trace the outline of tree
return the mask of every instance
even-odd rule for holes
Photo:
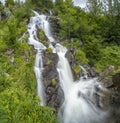
[[[50,0],[31,0],[31,3],[36,7],[34,8],[40,10],[43,9],[41,10],[48,9],[52,9],[53,7],[53,2]]]
[[[102,0],[88,0],[87,4],[87,8],[90,13],[94,15],[101,15],[103,12],[103,5],[101,1]]]
[[[120,1],[118,0],[107,0],[105,4],[106,10],[105,8],[106,12],[105,10],[105,15],[107,19],[107,22],[105,23],[108,23],[106,28],[107,28],[107,32],[105,34],[105,42],[110,43],[118,43],[116,44],[120,45]]]
[[[11,5],[13,6],[14,4],[14,0],[7,0],[5,5],[8,7]]]

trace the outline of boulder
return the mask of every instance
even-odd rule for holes
[[[88,75],[91,77],[96,77],[97,75],[96,69],[94,67],[90,67],[88,70]]]
[[[116,74],[112,76],[112,80],[115,86],[119,88],[120,90],[120,73],[116,73]]]

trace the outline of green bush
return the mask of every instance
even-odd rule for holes
[[[75,54],[75,60],[77,61],[81,64],[87,64],[88,62],[88,58],[87,60],[86,55],[82,50],[78,49]]]
[[[39,28],[38,34],[39,32],[38,36],[41,41],[43,41],[45,39],[45,35],[43,31],[40,29]]]
[[[101,53],[100,49],[102,48],[101,43],[101,39],[100,38],[96,38],[96,37],[91,35],[89,36],[90,35],[86,36],[86,37],[84,41],[84,50],[86,54],[87,58],[94,62],[97,62],[95,61],[99,60],[100,56],[101,58]]]
[[[75,74],[78,74],[76,75],[80,74],[81,70],[80,66],[76,65],[75,64],[72,68]]]
[[[47,107],[42,107],[40,106],[40,102],[38,98],[34,95],[29,93],[24,89],[22,89],[14,84],[13,83],[13,87],[11,87],[5,90],[1,93],[0,94],[0,115],[1,113],[0,118],[1,123],[17,123],[15,122],[22,123],[53,123],[57,123],[57,121],[52,109]]]
[[[95,64],[98,70],[99,71],[100,71],[111,65],[116,66],[120,66],[120,61],[119,63],[120,59],[120,50],[119,46],[111,45],[112,46],[108,46],[102,49],[101,50],[101,56],[100,60],[98,60]]]
[[[52,49],[51,48],[47,48],[46,53],[47,54],[52,54]]]
[[[52,86],[55,86],[57,82],[56,78],[53,78],[51,82],[52,82]]]

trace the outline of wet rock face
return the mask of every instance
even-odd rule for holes
[[[54,17],[55,16],[51,17],[49,21],[50,21],[52,28],[53,26],[52,31],[54,36],[56,37],[56,35],[58,39],[58,36],[60,29],[59,19]]]
[[[107,69],[100,73],[99,78],[98,76],[98,80],[109,90],[109,101],[108,99],[109,103],[109,106],[111,110],[110,111],[110,115],[109,119],[110,119],[108,123],[120,123],[120,117],[119,119],[120,113],[120,73],[118,73],[114,75],[113,74],[114,66],[111,66],[107,68]],[[105,99],[106,101],[106,98]]]
[[[101,82],[102,82],[103,85],[107,88],[111,90],[112,90],[113,86],[114,88],[113,82],[111,78],[111,74],[112,75],[114,70],[114,66],[109,66],[109,67],[99,74],[98,80]]]
[[[81,73],[76,73],[73,68],[74,65],[75,67],[75,65],[79,67],[77,62],[76,61],[74,57],[75,52],[74,49],[69,49],[66,54],[65,56],[68,60],[69,64],[70,64],[73,75],[75,81],[78,80],[79,80],[80,74]]]
[[[75,50],[71,49],[69,50],[68,50],[65,56],[66,56],[68,60],[71,65],[75,64],[76,62],[74,58],[74,51]]]
[[[112,110],[111,111],[111,117],[110,120],[111,118],[110,123],[120,123],[120,92],[119,91],[115,89],[115,86],[114,88],[111,92],[110,101],[110,105]]]
[[[113,75],[112,80],[114,84],[114,85],[118,87],[119,90],[120,88],[120,73],[116,73],[118,74]]]
[[[116,74],[112,76],[112,79],[114,87],[112,91],[111,98],[111,102],[110,100],[112,107],[113,105],[113,118],[115,119],[114,123],[120,123],[120,116],[119,118],[120,114],[120,73],[116,73]]]
[[[57,68],[58,58],[57,54],[50,53],[46,53],[44,54],[43,63],[43,68],[44,66],[43,75],[43,80],[45,88],[46,98],[47,107],[48,106],[55,108],[57,111],[61,105],[62,101],[64,96],[63,97],[63,92],[59,84],[59,80],[58,73],[56,69]]]
[[[88,71],[90,77],[96,77],[97,75],[96,69],[94,67],[90,67]]]

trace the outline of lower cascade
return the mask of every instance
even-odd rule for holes
[[[69,89],[67,94],[66,94],[64,102],[60,110],[59,115],[61,123],[97,123],[106,122],[105,118],[106,120],[108,113],[109,112],[101,110],[102,104],[102,98],[100,94],[98,93],[97,92],[98,89],[102,89],[100,90],[104,91],[104,89],[95,79],[91,79],[89,80],[81,80],[75,83],[75,82],[72,84],[70,89]]]
[[[34,68],[34,70],[37,82],[37,88],[38,96],[40,97],[41,103],[42,106],[46,105],[46,97],[44,85],[42,80],[43,80],[42,76],[43,66],[43,61],[42,59],[43,55],[42,51],[47,49],[40,41],[37,36],[37,28],[41,28],[44,32],[49,41],[50,46],[53,50],[53,52],[57,54],[59,59],[56,70],[57,69],[59,77],[59,82],[64,94],[64,101],[59,111],[58,116],[60,120],[61,123],[106,123],[106,117],[107,119],[109,113],[108,112],[104,106],[103,100],[104,96],[104,93],[107,93],[107,91],[97,80],[97,78],[91,79],[87,78],[87,75],[85,80],[83,76],[78,81],[74,81],[71,69],[68,61],[65,55],[67,51],[67,49],[63,46],[61,44],[55,43],[55,39],[53,37],[50,29],[50,25],[48,19],[50,17],[47,17],[34,11],[33,11],[35,15],[33,18],[32,16],[28,25],[28,31],[29,35],[28,42],[29,44],[34,46],[34,47],[37,51],[35,63]],[[52,44],[53,41],[56,45],[54,47]]]

